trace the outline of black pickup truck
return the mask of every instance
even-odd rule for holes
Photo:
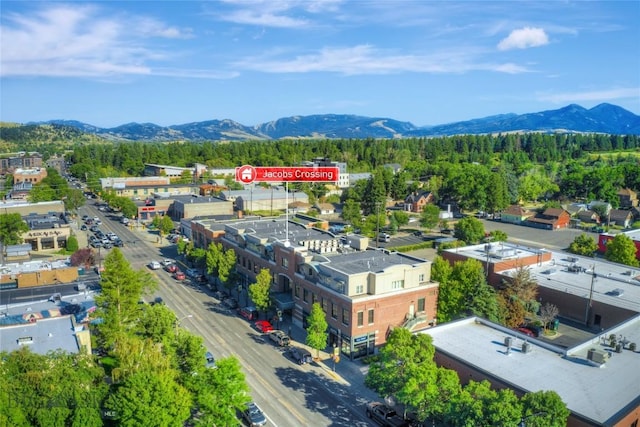
[[[395,410],[382,403],[376,402],[372,402],[367,405],[366,411],[366,415],[380,424],[385,427],[407,427],[410,425],[408,421],[404,420],[401,416],[397,414]]]

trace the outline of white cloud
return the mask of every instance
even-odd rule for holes
[[[545,45],[549,43],[548,36],[542,28],[525,27],[520,29],[514,30],[505,39],[501,40],[498,46],[498,50],[524,49],[532,47],[536,47]]]
[[[626,88],[615,88],[595,91],[575,92],[569,92],[561,93],[557,92],[547,93],[541,93],[537,95],[538,99],[559,104],[582,102],[604,102],[625,99],[636,99],[640,98],[640,87],[630,87]]]
[[[184,32],[151,19],[123,16],[100,16],[100,9],[92,6],[56,4],[31,14],[6,14],[5,24],[0,27],[0,37],[2,41],[0,76],[113,77],[121,75],[146,75],[154,73],[148,62],[166,56],[161,52],[156,51],[142,42],[148,37],[179,38],[189,37],[190,31]]]
[[[406,72],[429,73],[460,73],[479,70],[515,74],[529,71],[524,67],[512,63],[498,64],[476,62],[474,55],[464,51],[456,52],[452,50],[431,55],[395,54],[377,49],[370,45],[359,45],[351,47],[323,48],[316,52],[296,56],[292,59],[277,59],[283,52],[270,52],[260,57],[250,57],[233,64],[240,68],[270,73],[293,73],[332,72],[350,75],[388,74]]]

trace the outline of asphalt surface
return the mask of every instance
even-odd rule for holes
[[[252,397],[265,413],[271,426],[367,426],[372,425],[365,415],[365,404],[379,397],[364,386],[363,365],[343,359],[333,367],[333,362],[328,353],[320,352],[318,361],[300,366],[287,357],[284,352],[252,327],[251,323],[238,316],[235,310],[230,310],[213,297],[213,290],[207,286],[193,283],[189,280],[180,282],[173,279],[170,273],[160,270],[148,270],[147,265],[150,261],[168,258],[177,259],[176,246],[164,241],[158,243],[158,235],[145,230],[129,228],[99,211],[91,204],[80,209],[79,217],[85,214],[102,218],[104,232],[113,231],[125,242],[122,252],[134,268],[144,269],[157,278],[160,287],[156,293],[144,297],[148,302],[159,296],[176,313],[180,326],[203,338],[206,347],[217,358],[234,356],[239,359],[251,390]],[[279,329],[291,331],[294,345],[304,347],[305,331],[291,324],[290,317],[285,317]],[[237,298],[242,302],[247,302],[246,292]],[[181,262],[182,270],[187,267]]]

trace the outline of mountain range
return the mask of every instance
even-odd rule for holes
[[[418,127],[410,123],[387,118],[376,118],[353,115],[330,114],[286,117],[254,126],[246,126],[231,120],[211,120],[164,127],[151,123],[130,123],[112,128],[102,128],[72,120],[54,120],[29,124],[49,124],[67,126],[111,140],[124,141],[167,141],[272,140],[288,138],[374,138],[379,139],[447,136],[465,134],[490,134],[516,132],[575,133],[598,133],[622,135],[640,135],[640,116],[618,106],[604,103],[589,109],[573,104],[559,109],[525,114],[505,114],[470,120],[433,126]]]

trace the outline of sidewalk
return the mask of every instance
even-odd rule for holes
[[[367,387],[364,383],[365,378],[368,371],[368,366],[359,361],[352,361],[342,353],[340,356],[340,361],[334,364],[331,353],[324,351],[319,351],[319,359],[314,363],[325,376],[340,384],[349,388],[354,396],[370,401],[380,401],[381,399],[377,393]],[[298,346],[308,349],[315,358],[316,350],[312,349],[305,344],[306,335],[306,331],[300,327],[294,326],[288,316],[280,324],[280,329],[288,333],[292,341],[292,345]]]

